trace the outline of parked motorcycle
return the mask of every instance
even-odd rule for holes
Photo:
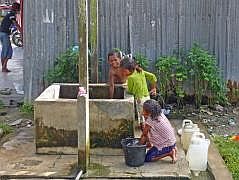
[[[11,35],[10,36],[13,44],[19,47],[22,47],[23,45],[23,41],[21,33],[19,31],[16,26],[12,26],[11,29]]]

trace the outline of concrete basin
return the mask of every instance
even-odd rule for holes
[[[50,154],[77,154],[78,140],[77,126],[80,120],[77,116],[77,102],[78,84],[53,84],[46,89],[35,101],[34,106],[35,134],[36,150],[37,153]],[[89,98],[90,140],[91,147],[120,147],[120,140],[129,136],[133,136],[134,108],[134,103],[133,96],[126,93],[125,88],[121,85],[116,86],[114,99],[108,99],[108,84],[89,84]]]

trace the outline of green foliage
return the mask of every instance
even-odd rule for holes
[[[79,52],[77,51],[75,51],[71,48],[66,51],[66,52],[62,54],[57,58],[56,59],[53,69],[50,69],[47,75],[46,74],[46,78],[49,84],[57,82],[58,83],[77,83],[79,80],[78,68],[78,64]]]
[[[184,82],[187,78],[187,72],[185,68],[178,59],[177,57],[173,56],[163,56],[165,57],[160,57],[156,62],[156,67],[158,76],[160,83],[160,92],[163,96],[166,101],[170,95],[174,94],[177,98],[178,106],[182,100],[183,96],[184,98],[185,92],[183,86]]]
[[[178,105],[180,105],[185,95],[184,84],[186,83],[187,86],[193,86],[188,89],[193,89],[195,96],[195,103],[197,107],[200,107],[203,96],[208,97],[208,104],[212,105],[216,103],[224,104],[227,102],[226,93],[226,87],[224,82],[220,77],[219,71],[217,66],[215,57],[210,54],[205,50],[195,43],[186,55],[186,53],[182,54],[182,50],[175,56],[168,56],[160,57],[156,62],[156,69],[158,73],[160,85],[160,91],[166,101],[170,95],[176,95]]]
[[[214,141],[218,148],[220,153],[226,164],[228,168],[232,173],[234,179],[239,179],[239,167],[238,169],[239,161],[239,142],[231,141],[230,139],[221,137],[222,136],[216,136],[214,139]]]
[[[6,135],[12,132],[13,130],[13,128],[5,123],[0,123],[0,129],[4,130],[3,131],[3,135]]]
[[[114,48],[111,50],[118,52],[122,51],[121,50],[120,48]]]
[[[34,109],[33,105],[28,103],[24,103],[24,104],[20,106],[20,112],[21,112],[27,115],[33,115]]]
[[[209,98],[209,104],[220,103],[225,103],[226,99],[226,95],[225,86],[220,78],[219,71],[217,66],[215,57],[211,55],[205,50],[201,48],[198,44],[194,44],[192,48],[190,50],[186,58],[185,64],[188,71],[188,76],[190,77],[194,84],[193,88],[195,93],[196,105],[198,108],[201,104],[202,96],[206,94]]]
[[[145,56],[143,54],[137,53],[135,54],[136,62],[139,66],[145,70],[147,70],[149,63],[149,59]]]

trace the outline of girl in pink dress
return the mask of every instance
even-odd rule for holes
[[[145,162],[150,162],[158,160],[167,156],[169,156],[172,158],[172,162],[175,163],[177,159],[176,158],[177,149],[176,148],[176,139],[174,129],[167,118],[166,117],[161,111],[161,107],[158,103],[158,102],[152,99],[145,101],[143,105],[143,115],[146,121],[145,121],[140,141],[141,144],[147,144],[147,146],[151,148],[148,150],[146,155]]]

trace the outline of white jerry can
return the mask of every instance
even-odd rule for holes
[[[205,135],[204,134],[199,132],[195,132],[192,136],[190,145],[189,146],[186,157],[189,163],[189,167],[191,171],[192,170],[196,177],[197,176],[199,175],[200,171],[206,171],[207,167],[208,154],[208,150],[210,142],[210,140],[209,139],[205,139]]]
[[[191,142],[191,138],[193,134],[193,133],[198,132],[200,132],[200,129],[199,129],[197,124],[189,123],[185,123],[183,128],[182,131],[181,142],[184,150],[187,151],[190,143]]]

